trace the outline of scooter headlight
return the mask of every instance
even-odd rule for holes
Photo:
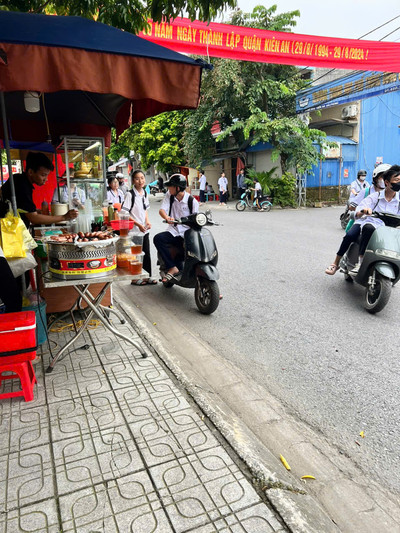
[[[400,260],[400,253],[390,250],[377,249],[376,252],[376,254],[386,257],[398,260]]]
[[[198,213],[196,216],[196,222],[199,226],[203,226],[206,225],[207,221],[207,216],[203,213]]]

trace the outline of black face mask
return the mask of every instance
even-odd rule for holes
[[[396,192],[400,191],[400,182],[396,182],[398,183],[391,183],[391,189]]]

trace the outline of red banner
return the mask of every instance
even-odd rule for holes
[[[169,23],[149,21],[150,28],[140,33],[141,37],[176,51],[191,54],[258,62],[349,69],[400,72],[400,43],[355,40],[313,36],[263,30],[217,23],[206,23],[178,17]]]

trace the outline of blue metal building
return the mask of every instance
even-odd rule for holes
[[[305,91],[299,92],[296,101],[296,111],[310,117],[312,126],[326,132],[328,139],[338,143],[338,150],[327,151],[327,159],[319,165],[313,168],[307,179],[307,187],[319,187],[348,185],[355,179],[358,169],[366,169],[370,180],[375,166],[381,162],[398,163],[400,158],[400,82],[398,74],[374,72],[357,72],[322,85],[314,86]]]

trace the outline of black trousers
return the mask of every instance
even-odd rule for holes
[[[363,256],[367,247],[369,241],[372,235],[375,230],[375,226],[369,223],[367,223],[362,227],[361,234],[359,252],[359,256]]]
[[[151,263],[150,248],[150,244],[149,233],[145,233],[143,241],[142,250],[144,253],[143,264],[143,268],[151,277],[152,268]]]
[[[0,298],[4,304],[6,308],[6,313],[16,312],[20,312],[22,308],[22,297],[18,285],[8,264],[4,257],[0,257]]]

